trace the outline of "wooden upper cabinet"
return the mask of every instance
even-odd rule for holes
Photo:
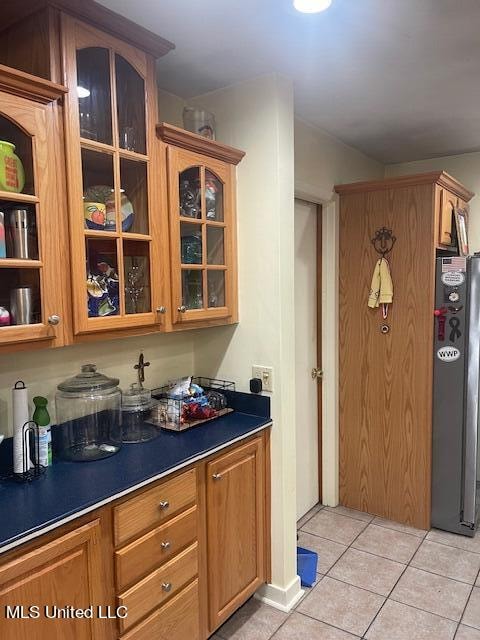
[[[70,222],[70,238],[74,334],[80,334],[147,327],[161,328],[165,316],[162,308],[167,306],[168,243],[164,241],[168,231],[161,218],[161,165],[160,148],[155,135],[157,107],[154,61],[151,56],[70,16],[62,15],[61,22],[63,67],[69,92],[65,105],[67,176]]]
[[[264,507],[265,479],[264,452],[262,438],[258,438],[226,454],[222,455],[207,465],[207,520],[208,554],[207,558],[209,590],[209,629],[212,633],[221,624],[265,581],[265,549],[266,543],[264,529],[266,516]]]
[[[22,345],[61,346],[64,340],[65,300],[68,284],[68,255],[66,249],[66,224],[60,177],[62,173],[60,137],[58,127],[56,99],[63,95],[65,89],[48,81],[44,81],[0,65],[0,350],[19,349]]]
[[[102,605],[104,611],[109,602],[107,588],[104,584],[105,575],[102,569],[101,530],[99,520],[95,520],[14,559],[0,567],[0,637],[4,640],[24,640],[54,638],[58,640],[106,640],[111,638],[110,624],[105,620],[99,620],[95,614],[92,619],[48,619],[45,615],[44,606],[48,606],[51,615],[54,607],[62,608],[66,606],[85,609],[93,604],[96,615],[96,606]],[[23,610],[24,619],[6,619],[6,607],[18,612]],[[28,614],[36,616],[30,606],[38,606],[39,616],[28,618]]]
[[[170,231],[172,321],[174,328],[196,326],[200,323],[220,324],[237,321],[237,306],[236,201],[235,166],[243,156],[242,152],[163,123],[158,128],[159,134],[167,144],[168,200]]]

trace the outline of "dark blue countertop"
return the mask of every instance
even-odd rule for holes
[[[248,402],[250,394],[235,394],[238,398],[238,409],[234,412],[183,432],[162,431],[154,441],[137,444],[125,444],[117,455],[102,460],[81,463],[56,461],[40,479],[28,484],[19,484],[11,480],[0,480],[0,553],[57,526],[87,510],[91,510],[143,485],[244,438],[270,424],[268,399],[256,397],[253,403]],[[245,412],[246,408],[264,415],[255,415]]]

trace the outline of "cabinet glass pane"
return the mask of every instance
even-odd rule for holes
[[[115,63],[117,103],[119,146],[124,149],[145,154],[146,150],[145,98],[145,87],[143,79],[129,62],[116,53]]]
[[[42,322],[40,277],[38,269],[21,269],[7,268],[5,269],[0,269],[0,333],[2,327],[13,325],[25,325],[38,323]]]
[[[0,201],[0,259],[8,258],[13,259],[26,259],[35,260],[39,258],[35,205],[26,205],[4,201]]]
[[[209,308],[225,306],[225,271],[207,271],[208,306]]]
[[[179,177],[179,195],[180,209],[179,214],[184,217],[201,218],[201,188],[200,167],[192,167],[182,172]]]
[[[86,238],[86,282],[88,313],[88,317],[99,317],[119,315],[120,311],[119,304],[119,285],[116,240]]]
[[[215,221],[224,221],[223,198],[223,184],[219,178],[210,170],[206,169],[205,174],[205,187],[206,213],[207,219]]]
[[[149,258],[149,242],[123,240],[124,266],[125,296],[125,309],[127,314],[143,313],[151,311],[151,298]]]
[[[84,225],[86,229],[95,230],[116,231],[116,213],[114,191],[113,157],[105,153],[82,149],[83,198],[84,216]]]
[[[127,232],[143,234],[149,234],[148,207],[147,174],[147,167],[146,163],[129,160],[121,158],[120,163],[121,185],[121,205],[122,231]]]
[[[98,46],[77,50],[77,90],[79,109],[80,135],[82,137],[112,145],[112,120],[109,50]]]
[[[199,309],[203,308],[203,270],[182,270],[182,304],[188,309]]]
[[[0,191],[6,191],[14,193],[24,193],[32,195],[35,193],[34,183],[32,153],[32,142],[30,137],[10,120],[0,115]]]
[[[181,262],[184,264],[202,264],[202,224],[196,224],[181,222]]]
[[[213,265],[225,265],[224,250],[224,229],[221,227],[214,227],[207,224],[207,263]]]

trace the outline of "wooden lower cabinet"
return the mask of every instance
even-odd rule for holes
[[[121,640],[200,640],[199,619],[199,603],[198,580],[195,580],[164,606],[153,613],[131,631],[122,636]]]
[[[210,630],[214,630],[224,621],[265,581],[264,562],[264,494],[265,490],[264,467],[264,453],[261,437],[211,461],[207,466],[207,521],[209,593],[209,614]]]
[[[0,640],[205,640],[268,579],[269,514],[269,430],[202,461],[45,535],[35,541],[0,556]],[[83,609],[93,606],[93,617],[84,619],[73,617],[50,619],[45,617],[45,605]],[[103,614],[115,614],[116,608],[121,615],[115,619],[98,618],[99,605]],[[39,617],[28,618],[29,610],[31,606],[39,606]],[[7,606],[20,617],[16,619],[6,619]],[[154,504],[160,515],[156,518]],[[128,615],[122,618],[126,607]]]
[[[102,640],[108,636],[108,624],[96,616],[91,619],[50,619],[46,615],[54,615],[54,607],[66,607],[85,608],[106,603],[102,566],[100,521],[96,519],[76,529],[0,566],[0,639],[9,640]],[[7,619],[7,607],[22,619]]]

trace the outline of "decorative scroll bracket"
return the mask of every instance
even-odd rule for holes
[[[375,235],[371,240],[376,252],[382,256],[383,258],[392,251],[396,238],[393,234],[392,230],[385,227],[376,230]]]

